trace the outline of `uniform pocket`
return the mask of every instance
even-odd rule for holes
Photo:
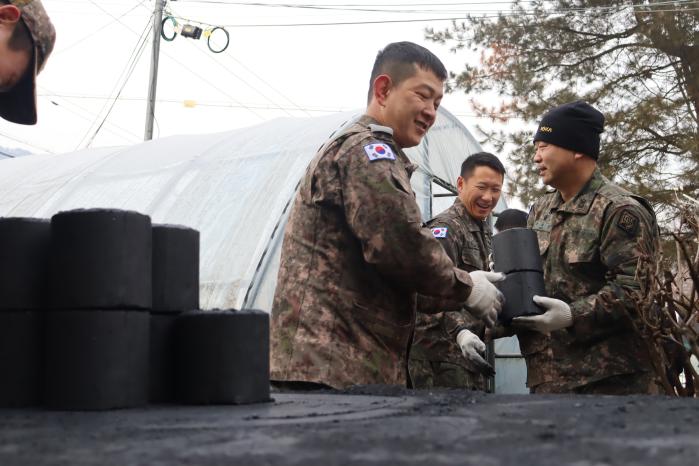
[[[483,270],[487,269],[488,264],[482,264],[481,255],[480,249],[476,246],[475,247],[467,244],[461,249],[461,260],[463,264],[461,268],[469,272],[477,270]]]
[[[605,268],[601,263],[599,259],[599,253],[595,244],[587,244],[579,241],[578,243],[566,248],[564,254],[571,271],[580,276],[594,278],[598,281],[605,273]]]
[[[566,247],[565,253],[566,261],[572,265],[577,265],[595,262],[597,258],[597,249],[595,245],[584,244],[578,243],[567,248]]]

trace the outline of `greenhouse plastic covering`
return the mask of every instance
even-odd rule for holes
[[[359,111],[307,119],[293,118],[278,119],[255,126],[217,134],[173,136],[126,147],[88,149],[59,155],[37,155],[0,160],[0,216],[17,216],[47,218],[60,211],[77,208],[101,207],[133,210],[150,215],[154,223],[182,224],[201,231],[200,279],[202,309],[251,307],[269,311],[275,286],[283,228],[296,187],[309,162],[323,142],[337,129],[360,116]],[[444,109],[440,109],[436,123],[419,146],[406,150],[407,155],[421,167],[411,178],[416,197],[425,218],[432,215],[432,175],[455,185],[463,158],[479,150],[479,145],[462,124]]]

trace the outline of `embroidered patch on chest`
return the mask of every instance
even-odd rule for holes
[[[446,238],[447,236],[448,228],[446,227],[439,227],[435,228],[431,228],[432,235],[436,238]]]
[[[619,217],[617,224],[617,226],[629,235],[633,236],[637,234],[639,226],[639,218],[633,213],[627,210],[624,210]]]
[[[395,155],[389,145],[384,143],[372,143],[363,147],[370,161],[374,161],[382,159],[392,160],[396,159]]]

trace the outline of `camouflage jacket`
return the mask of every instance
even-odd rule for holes
[[[427,223],[449,256],[457,267],[470,272],[476,270],[487,270],[489,255],[492,249],[491,242],[492,234],[490,226],[485,222],[471,217],[461,201],[457,198],[452,206]],[[461,329],[467,329],[484,339],[485,327],[482,321],[475,318],[466,310],[460,310],[435,314],[418,314],[414,341],[411,351],[411,358],[435,361],[444,361],[459,365],[476,374],[462,354],[455,338]],[[418,311],[429,310],[431,298],[418,295]]]
[[[659,237],[653,209],[643,198],[634,196],[612,183],[596,169],[589,182],[573,199],[564,203],[558,192],[548,193],[535,203],[529,215],[528,226],[536,231],[544,266],[544,275],[547,294],[570,305],[573,317],[573,327],[553,332],[549,336],[533,332],[518,332],[520,346],[527,362],[529,388],[545,382],[561,387],[561,391],[567,391],[614,375],[644,372],[652,369],[648,355],[642,341],[633,330],[625,309],[632,302],[631,294],[639,289],[636,272],[640,256],[655,258],[658,251]]]
[[[439,296],[463,303],[470,293],[472,284],[467,272],[457,269],[428,229],[422,227],[421,217],[410,183],[410,177],[415,168],[404,153],[395,146],[390,128],[381,127],[366,115],[339,136],[325,144],[311,162],[300,184],[285,231],[271,320],[271,380],[319,382],[338,388],[359,384],[407,384],[407,353],[415,322],[415,292]]]

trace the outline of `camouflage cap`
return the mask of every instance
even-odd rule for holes
[[[0,116],[10,121],[20,124],[35,124],[37,120],[36,101],[36,89],[35,80],[36,76],[43,68],[54,46],[56,36],[55,29],[48,16],[40,0],[6,0],[1,3],[16,5],[21,11],[21,19],[27,27],[34,45],[33,54],[33,59],[24,75],[11,91],[0,94]]]

